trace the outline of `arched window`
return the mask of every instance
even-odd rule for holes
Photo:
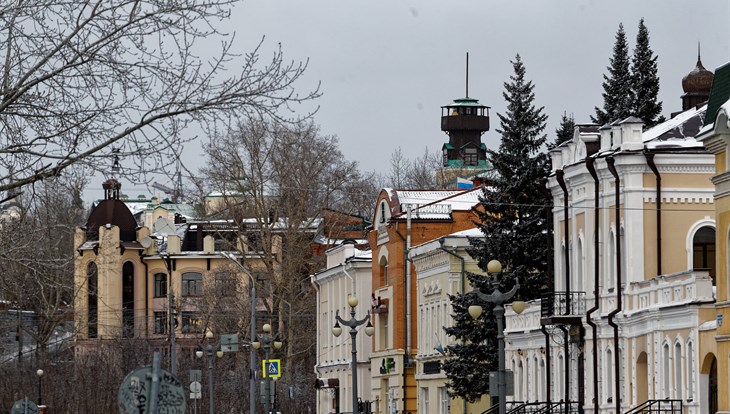
[[[607,262],[608,266],[608,279],[606,285],[607,290],[612,292],[615,287],[616,266],[616,240],[615,238],[616,234],[612,231],[609,236],[609,246]]]
[[[533,396],[532,396],[534,400],[539,401],[540,397],[541,391],[538,386],[539,382],[538,383],[538,378],[543,376],[542,365],[538,370],[538,361],[537,356],[533,356],[533,366],[535,371],[532,375],[532,384]]]
[[[540,389],[538,397],[539,400],[544,400],[547,394],[547,387],[545,361],[546,360],[542,359],[540,361],[540,370],[539,375],[541,383]]]
[[[389,284],[388,271],[388,262],[386,258],[385,257],[381,257],[379,263],[381,279],[381,282],[384,286]]]
[[[704,226],[695,232],[692,241],[692,269],[708,269],[714,285],[716,281],[715,248],[715,229],[710,226]]]
[[[560,267],[560,276],[559,280],[561,281],[560,284],[564,283],[566,271],[567,255],[567,250],[565,244],[561,245]]]
[[[683,398],[682,393],[683,384],[682,377],[682,368],[681,357],[682,355],[681,344],[677,341],[674,346],[674,389],[676,394],[673,398],[681,400]]]
[[[578,238],[577,243],[577,248],[575,252],[576,261],[575,276],[575,291],[579,291],[579,292],[584,290],[584,277],[585,255],[583,249],[583,242],[582,238]]]
[[[556,391],[556,401],[564,400],[564,363],[563,354],[559,354],[557,361],[557,373],[556,380],[557,386],[555,387]]]
[[[87,334],[88,338],[98,338],[98,270],[95,262],[90,262],[87,268],[87,291],[88,289],[87,298],[88,312],[87,319]]]
[[[663,347],[663,377],[663,384],[664,398],[671,399],[671,376],[670,351],[669,344],[665,343]]]
[[[134,337],[134,267],[133,263],[128,261],[123,264],[122,271],[122,336],[126,338]]]
[[[687,343],[686,355],[687,367],[687,397],[688,401],[692,401],[694,396],[695,380],[695,372],[694,355],[693,344],[691,341]]]
[[[613,375],[614,363],[611,349],[607,349],[606,352],[605,370],[606,374],[606,390],[607,402],[613,402],[614,392],[613,388],[614,382]]]

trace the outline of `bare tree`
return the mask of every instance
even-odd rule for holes
[[[306,69],[306,62],[286,62],[280,48],[272,53],[268,61],[262,59],[262,41],[251,51],[243,55],[234,54],[234,36],[220,32],[216,25],[227,18],[238,0],[7,0],[0,5],[0,133],[0,193],[57,175],[74,164],[82,164],[94,170],[100,164],[98,159],[114,154],[135,162],[124,171],[138,179],[146,172],[162,169],[173,161],[183,141],[183,130],[195,123],[207,131],[225,130],[228,120],[239,115],[265,114],[276,117],[280,106],[318,96],[318,91],[297,95],[293,85]]]
[[[20,333],[31,338],[37,346],[38,358],[44,359],[47,346],[53,339],[57,329],[69,319],[74,296],[73,283],[73,240],[74,228],[82,224],[85,212],[80,203],[80,193],[83,187],[83,183],[68,179],[55,178],[34,185],[35,190],[14,199],[14,212],[4,216],[0,223],[0,296],[16,309],[31,312],[34,316],[35,324],[25,325],[22,318],[18,318]]]
[[[386,177],[386,186],[403,189],[435,189],[439,187],[436,178],[437,171],[443,168],[440,155],[436,153],[429,152],[428,148],[425,148],[423,154],[412,160],[408,159],[403,153],[400,146],[391,154],[390,165],[390,169]]]
[[[285,125],[274,120],[254,119],[239,124],[237,128],[211,142],[206,148],[208,161],[201,174],[205,179],[206,189],[220,191],[225,202],[218,206],[220,217],[233,218],[247,242],[246,250],[257,253],[269,280],[267,292],[271,299],[270,316],[285,340],[286,348],[285,369],[290,370],[301,363],[310,367],[314,362],[314,338],[311,334],[311,328],[316,320],[313,291],[309,282],[309,275],[323,266],[323,258],[313,256],[310,245],[319,222],[320,209],[329,208],[352,214],[362,214],[368,209],[375,192],[367,193],[369,177],[360,173],[355,162],[347,161],[340,151],[335,137],[322,135],[314,124],[307,122]]]

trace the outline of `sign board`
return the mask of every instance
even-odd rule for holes
[[[198,382],[202,380],[202,371],[197,369],[190,369],[189,372],[189,380],[192,382],[198,381]]]
[[[27,397],[23,399],[16,401],[13,406],[11,410],[11,414],[38,414],[38,407],[33,401],[29,401]]]
[[[489,392],[490,396],[499,396],[499,375],[500,371],[490,371],[489,376]],[[502,373],[505,383],[505,391],[506,396],[512,396],[514,393],[514,383],[513,372],[510,370],[503,370]]]
[[[279,359],[271,359],[269,360],[262,360],[262,366],[263,378],[281,378],[281,367]]]
[[[127,375],[120,386],[118,397],[118,406],[120,414],[148,414],[150,411],[150,393],[152,385],[152,367],[144,367],[136,370]],[[159,390],[157,398],[158,404],[158,412],[170,414],[184,414],[186,411],[186,401],[184,389],[182,384],[173,374],[166,370],[160,368],[159,385]]]
[[[221,351],[226,352],[238,352],[239,350],[238,338],[238,334],[225,334],[221,336],[220,341]]]

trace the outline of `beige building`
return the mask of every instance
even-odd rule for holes
[[[466,272],[481,273],[477,263],[465,250],[470,246],[469,237],[483,237],[481,231],[475,228],[447,235],[411,248],[409,254],[416,270],[418,314],[418,352],[415,356],[415,377],[418,394],[418,412],[440,414],[483,413],[489,406],[489,396],[485,395],[475,403],[469,403],[459,398],[451,399],[448,394],[447,379],[441,368],[441,363],[446,357],[445,349],[449,345],[455,345],[454,339],[445,333],[444,328],[453,326],[453,320],[451,316],[453,312],[449,295],[459,295],[472,289],[466,276]]]
[[[711,406],[713,379],[704,361],[714,352],[716,286],[714,192],[710,179],[715,170],[714,159],[694,137],[702,125],[707,106],[689,107],[675,117],[644,132],[640,119],[630,118],[605,126],[577,125],[573,139],[551,151],[553,171],[549,183],[554,200],[555,293],[534,303],[522,315],[508,314],[506,324],[507,367],[514,372],[514,401],[568,402],[572,409],[614,414],[639,407],[661,407],[668,412],[703,413]]]
[[[152,227],[139,226],[131,211],[119,197],[121,185],[114,179],[104,183],[105,199],[92,210],[85,227],[77,229],[75,237],[75,307],[76,347],[78,352],[92,349],[103,340],[130,339],[146,340],[166,353],[169,349],[170,325],[169,311],[173,310],[177,349],[198,346],[204,329],[211,328],[216,334],[238,331],[250,307],[248,290],[251,278],[265,285],[267,278],[256,252],[245,247],[247,243],[232,229],[224,223],[197,222],[167,219],[162,210],[152,209],[158,216]],[[245,273],[239,264],[224,255],[230,253],[234,259],[245,260]]]

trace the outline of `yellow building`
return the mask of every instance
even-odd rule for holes
[[[243,247],[246,243],[235,230],[225,223],[175,221],[166,218],[162,212],[151,228],[139,226],[132,213],[119,196],[121,185],[115,179],[104,182],[105,198],[90,213],[86,226],[76,230],[75,241],[74,285],[76,293],[74,307],[77,354],[97,349],[101,343],[111,343],[119,339],[142,340],[165,353],[169,352],[170,326],[175,325],[176,349],[193,348],[201,341],[203,329],[209,328],[217,334],[238,332],[250,310],[248,290],[251,278],[264,284],[267,278],[257,252]],[[235,260],[245,256],[246,262],[245,271]],[[168,313],[172,310],[175,317],[171,320]]]
[[[726,64],[716,70],[704,125],[698,138],[715,157],[715,174],[712,178],[712,182],[715,186],[715,201],[716,239],[717,253],[716,257],[717,277],[717,301],[715,305],[715,318],[717,329],[711,332],[716,342],[716,351],[706,357],[701,366],[702,372],[709,380],[713,401],[707,412],[730,412],[730,383],[728,362],[730,358],[730,299],[730,284],[728,278],[728,244],[730,228],[730,175],[727,156],[730,145],[730,76],[730,64]]]

